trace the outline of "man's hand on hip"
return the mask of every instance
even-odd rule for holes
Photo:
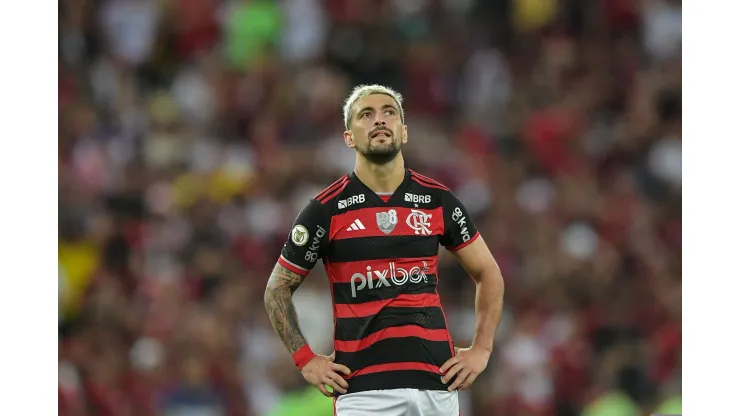
[[[478,376],[487,366],[490,356],[490,351],[474,346],[469,348],[455,348],[456,355],[450,359],[440,367],[440,372],[443,376],[441,381],[446,384],[455,377],[455,382],[449,386],[448,391],[461,390],[468,388],[475,380]]]
[[[329,356],[317,355],[308,362],[301,370],[301,372],[307,382],[321,391],[321,393],[328,397],[333,397],[333,394],[326,389],[326,385],[330,386],[333,390],[342,393],[347,393],[348,383],[339,373],[342,373],[348,376],[352,373],[346,366],[334,363],[335,354],[333,353]]]

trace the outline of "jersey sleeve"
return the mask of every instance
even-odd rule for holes
[[[467,210],[460,200],[451,192],[446,192],[443,196],[442,201],[444,220],[444,233],[441,239],[440,243],[449,250],[456,251],[461,249],[474,241],[479,237],[479,233],[473,222],[473,221]]]
[[[289,235],[278,260],[280,265],[294,272],[304,276],[314,267],[318,259],[323,257],[328,241],[329,219],[322,204],[313,198],[298,215],[293,224]]]

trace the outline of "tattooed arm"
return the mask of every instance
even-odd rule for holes
[[[273,327],[283,343],[292,355],[307,343],[299,328],[296,311],[292,300],[292,296],[295,291],[302,283],[305,277],[289,270],[279,264],[276,264],[268,281],[264,296],[265,307]]]
[[[265,306],[273,327],[283,343],[292,355],[293,360],[307,382],[319,389],[321,393],[330,398],[334,395],[326,389],[328,385],[336,392],[346,393],[348,385],[340,373],[350,376],[350,370],[345,366],[334,363],[334,354],[327,356],[314,354],[299,328],[296,310],[292,298],[293,294],[313,268],[319,258],[323,258],[328,244],[328,233],[330,222],[324,205],[313,198],[297,217],[267,284],[264,296]]]
[[[325,396],[332,397],[326,386],[331,387],[335,392],[346,393],[348,385],[346,381],[339,373],[349,376],[350,372],[348,367],[334,363],[334,354],[327,356],[314,354],[299,328],[296,310],[291,297],[316,264],[317,260],[324,257],[328,241],[330,222],[324,205],[313,198],[297,217],[267,284],[264,296],[265,306],[273,327],[283,343],[292,355],[294,363],[300,370],[305,380],[321,391]]]
[[[291,353],[305,380],[316,387],[323,394],[328,397],[333,397],[333,393],[326,389],[327,385],[337,392],[347,393],[348,383],[340,374],[347,376],[351,374],[349,369],[345,366],[334,363],[334,353],[330,356],[315,355],[310,350],[305,339],[300,330],[297,319],[297,315],[291,296],[303,281],[305,277],[288,269],[280,264],[276,264],[268,282],[264,298],[266,308],[274,329],[285,345]]]
[[[313,198],[297,216],[268,282],[264,297],[266,309],[275,331],[289,351],[294,354],[308,344],[299,329],[295,307],[292,301],[292,296],[316,264],[319,258],[323,257],[325,248],[328,242],[327,234],[329,220],[324,206]],[[293,356],[297,366],[301,367],[309,353]]]

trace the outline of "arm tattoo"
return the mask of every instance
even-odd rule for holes
[[[269,279],[265,293],[264,300],[267,312],[274,329],[291,354],[295,353],[299,349],[307,343],[299,328],[296,311],[292,299],[292,295],[303,281],[305,277],[291,271],[278,264],[273,270]]]

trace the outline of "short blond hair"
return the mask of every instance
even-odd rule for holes
[[[404,111],[402,106],[403,98],[401,94],[391,88],[377,84],[371,85],[360,85],[355,87],[349,96],[345,101],[343,108],[343,116],[345,129],[349,130],[349,126],[352,118],[351,109],[355,102],[367,96],[375,94],[382,94],[391,97],[395,102],[398,107],[400,113],[401,121],[404,122]]]

